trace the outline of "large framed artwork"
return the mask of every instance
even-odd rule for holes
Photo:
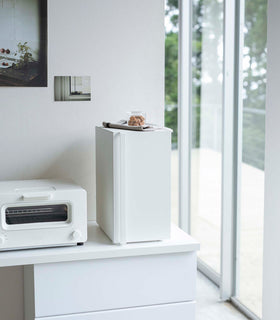
[[[47,0],[0,0],[0,86],[13,86],[36,87],[47,87]]]

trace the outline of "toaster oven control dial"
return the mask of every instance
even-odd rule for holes
[[[74,230],[71,235],[72,239],[76,241],[80,239],[82,235],[80,230]]]

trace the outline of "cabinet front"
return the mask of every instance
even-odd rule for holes
[[[33,273],[34,281],[35,317],[41,317],[99,311],[126,308],[191,301],[195,299],[196,263],[196,253],[177,253],[157,255],[107,259],[84,261],[35,265]],[[104,318],[95,318],[99,320]]]

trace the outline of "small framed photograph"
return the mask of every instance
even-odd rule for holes
[[[90,76],[55,76],[54,81],[54,97],[55,101],[91,101],[91,80]]]

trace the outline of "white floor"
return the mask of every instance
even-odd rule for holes
[[[197,301],[196,316],[196,320],[246,320],[248,319],[244,316],[235,308],[229,303],[221,302],[219,300],[219,291],[217,286],[215,285],[208,279],[199,272],[198,271],[197,284]]]

